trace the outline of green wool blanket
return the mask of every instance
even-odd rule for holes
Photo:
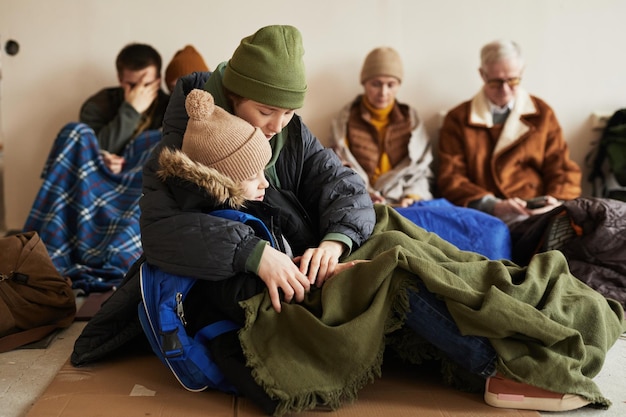
[[[328,280],[321,290],[312,290],[302,303],[284,304],[281,314],[274,311],[266,292],[241,303],[246,312],[247,322],[239,335],[246,358],[256,380],[271,397],[281,400],[275,415],[311,409],[320,403],[336,408],[343,402],[356,398],[358,390],[380,375],[384,349],[391,339],[388,335],[401,327],[408,308],[407,290],[418,279],[422,280],[428,289],[442,298],[463,334],[488,337],[498,355],[497,371],[511,378],[556,392],[579,394],[601,408],[611,405],[591,379],[601,370],[606,353],[624,330],[623,310],[619,303],[603,297],[570,274],[566,260],[559,251],[551,251],[535,256],[526,268],[507,261],[493,261],[475,253],[462,251],[433,234],[418,227],[386,206],[376,205],[377,222],[372,238],[342,261],[372,260],[366,263],[360,263]],[[402,357],[421,357],[425,352],[404,351]],[[402,349],[412,345],[404,343]]]

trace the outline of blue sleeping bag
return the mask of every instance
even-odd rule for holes
[[[433,199],[435,200],[419,201],[408,207],[395,209],[402,215],[424,229],[437,235],[462,250],[475,252],[494,260],[504,259],[511,260],[511,239],[508,226],[502,221],[496,217],[474,209],[456,206],[445,199]]]

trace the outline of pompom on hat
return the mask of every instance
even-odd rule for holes
[[[225,88],[242,97],[268,105],[286,109],[297,109],[303,106],[307,87],[303,57],[304,53],[301,34],[294,26],[274,25],[261,28],[256,33],[241,40],[240,44],[227,64],[223,77],[223,84]]]
[[[168,88],[180,77],[195,72],[209,71],[209,68],[200,54],[192,45],[187,45],[182,49],[177,51],[165,70],[165,83]]]
[[[380,47],[371,51],[366,57],[362,68],[360,80],[362,84],[372,77],[381,76],[391,76],[397,78],[401,83],[403,78],[403,64],[399,53],[394,49],[390,47]]]
[[[271,157],[271,146],[260,128],[255,128],[244,120],[227,112],[215,104],[212,95],[204,90],[194,89],[187,96],[185,104],[189,119],[183,139],[182,150],[192,161],[214,169],[235,181],[239,182],[250,178],[265,168]]]

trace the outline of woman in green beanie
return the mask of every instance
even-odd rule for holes
[[[181,273],[208,280],[221,280],[243,271],[255,272],[266,282],[276,309],[280,310],[279,289],[285,301],[301,301],[312,284],[320,286],[333,272],[341,255],[362,244],[370,236],[375,220],[373,208],[362,180],[353,170],[343,166],[332,150],[324,148],[294,111],[302,107],[307,87],[303,58],[304,52],[301,35],[296,27],[275,25],[261,28],[254,34],[243,39],[230,60],[219,64],[213,73],[196,73],[182,78],[174,89],[163,125],[163,140],[144,169],[144,195],[140,202],[142,212],[141,223],[143,248],[148,261],[168,272]],[[262,129],[272,148],[272,157],[266,168],[266,174],[271,185],[267,200],[283,209],[290,220],[294,253],[300,256],[299,267],[285,254],[267,248],[257,239],[251,238],[230,222],[204,215],[184,213],[172,202],[172,197],[157,178],[158,162],[155,157],[165,147],[180,148],[188,119],[185,107],[185,97],[194,88],[204,89],[213,95],[216,105]]]
[[[260,291],[255,284],[248,288],[232,277],[252,273],[261,278],[268,289],[274,310],[281,311],[281,302],[302,301],[313,285],[321,286],[334,272],[341,256],[360,246],[371,235],[376,217],[369,195],[361,178],[350,168],[344,167],[332,150],[324,148],[295,112],[303,106],[307,85],[303,58],[304,49],[300,32],[294,26],[274,25],[262,28],[242,40],[229,61],[220,63],[213,72],[196,73],[180,78],[174,89],[163,123],[163,139],[144,168],[143,196],[140,200],[142,243],[146,261],[168,273],[191,276],[213,285],[212,291],[226,294],[224,303],[236,306],[238,301],[248,298]],[[271,145],[272,157],[265,170],[270,186],[266,192],[266,201],[280,209],[288,225],[285,234],[295,258],[268,246],[247,225],[179,207],[173,194],[158,178],[158,156],[165,147],[180,149],[188,120],[185,104],[186,96],[196,87],[211,92],[216,105],[261,129]],[[254,383],[248,371],[247,381],[237,381],[239,386],[252,386],[244,395],[251,397],[269,412],[276,406]],[[242,352],[235,334],[222,350]],[[234,370],[227,377],[242,375],[245,371]]]

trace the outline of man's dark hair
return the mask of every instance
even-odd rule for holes
[[[160,54],[152,47],[146,44],[133,43],[124,47],[119,53],[116,60],[116,66],[118,74],[120,74],[125,70],[138,71],[154,65],[157,70],[159,77],[161,73],[162,61]]]

